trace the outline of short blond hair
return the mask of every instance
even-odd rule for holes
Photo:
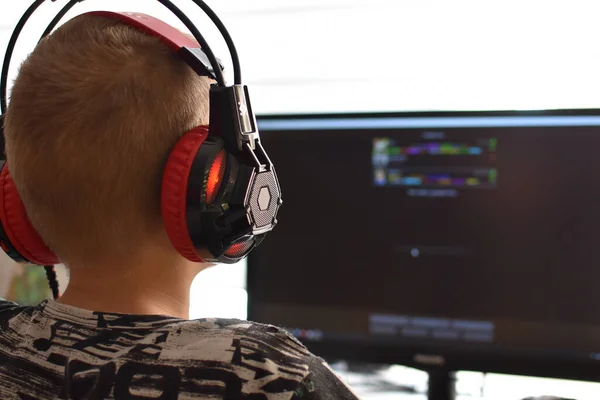
[[[210,81],[197,75],[181,60],[157,39],[116,21],[96,16],[81,16],[69,21],[40,43],[22,65],[15,82],[5,120],[6,153],[9,167],[32,224],[49,246],[68,264],[87,265],[114,260],[144,246],[144,242],[163,229],[160,210],[160,192],[163,170],[169,153],[182,134],[196,126],[208,123],[208,97]]]

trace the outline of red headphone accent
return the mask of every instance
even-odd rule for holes
[[[95,11],[87,13],[87,15],[94,15],[112,19],[117,18],[120,22],[133,27],[151,36],[157,37],[173,51],[177,52],[182,48],[186,47],[193,48],[201,48],[197,42],[170,25],[156,18],[141,13],[125,12],[118,13],[107,11]]]
[[[189,233],[186,217],[187,204],[186,199],[189,177],[197,152],[208,136],[208,127],[201,126],[185,134],[178,142],[170,154],[166,165],[162,182],[161,197],[161,208],[164,225],[173,246],[185,257],[191,261],[198,262],[204,261],[197,254]]]
[[[223,148],[217,155],[211,166],[207,177],[206,190],[206,203],[211,204],[215,201],[220,189],[223,182],[227,159],[227,154]]]
[[[19,195],[6,163],[0,173],[0,219],[2,226],[9,243],[3,242],[1,247],[10,254],[10,245],[27,261],[39,265],[48,265],[60,263],[58,257],[46,245],[29,221],[24,205]]]

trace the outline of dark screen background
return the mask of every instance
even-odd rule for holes
[[[378,187],[373,184],[372,141],[378,137],[390,137],[402,142],[418,140],[424,132],[420,129],[262,132],[263,143],[276,167],[282,187],[284,202],[279,215],[279,224],[252,256],[251,302],[364,309],[386,313],[494,320],[505,319],[527,321],[600,325],[600,257],[598,251],[600,216],[600,158],[600,129],[596,127],[529,127],[525,128],[456,128],[443,130],[452,139],[497,138],[497,189],[459,189],[456,197],[434,198],[408,196],[406,187]],[[427,246],[462,249],[455,254],[424,253],[414,259],[406,248]],[[451,162],[464,165],[460,157]]]

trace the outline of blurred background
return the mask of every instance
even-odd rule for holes
[[[220,15],[235,41],[241,58],[244,82],[250,87],[255,112],[259,115],[425,111],[583,109],[600,108],[600,48],[596,43],[600,33],[595,2],[574,0],[567,2],[552,1],[398,0],[208,0],[209,5]],[[515,399],[545,394],[581,399],[597,399],[600,395],[600,384],[466,372],[458,375],[460,397],[476,399]],[[191,317],[231,317],[243,319],[248,318],[247,265],[245,261],[235,265],[214,267],[200,274],[192,286]],[[401,366],[365,368],[361,373],[341,360],[332,360],[334,365],[364,398],[425,398],[427,374]],[[43,270],[32,266],[16,266],[0,253],[0,295],[24,304],[34,304],[49,296]],[[71,16],[93,9],[146,12],[177,26],[183,26],[156,1],[143,0],[84,2],[67,15]],[[25,30],[14,56],[10,75],[13,79],[20,63],[32,49],[46,25],[65,2],[45,3]],[[225,46],[208,20],[189,1],[179,1],[180,6],[199,26],[218,56],[224,61],[230,78],[231,70]],[[30,2],[3,1],[0,23],[0,52],[4,52],[12,29]],[[57,270],[62,289],[67,285],[68,272],[60,265]]]

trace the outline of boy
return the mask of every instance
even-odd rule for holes
[[[208,123],[208,96],[210,81],[197,75],[157,39],[117,22],[97,16],[81,16],[68,22],[38,45],[20,69],[5,119],[6,152],[11,173],[35,230],[70,269],[70,284],[59,302],[46,301],[35,307],[23,307],[0,301],[0,399],[150,399],[352,399],[356,398],[322,361],[309,353],[299,342],[277,328],[237,320],[188,320],[189,290],[193,278],[208,265],[188,262],[172,247],[161,220],[160,196],[162,173],[169,153],[181,135],[192,128]]]

